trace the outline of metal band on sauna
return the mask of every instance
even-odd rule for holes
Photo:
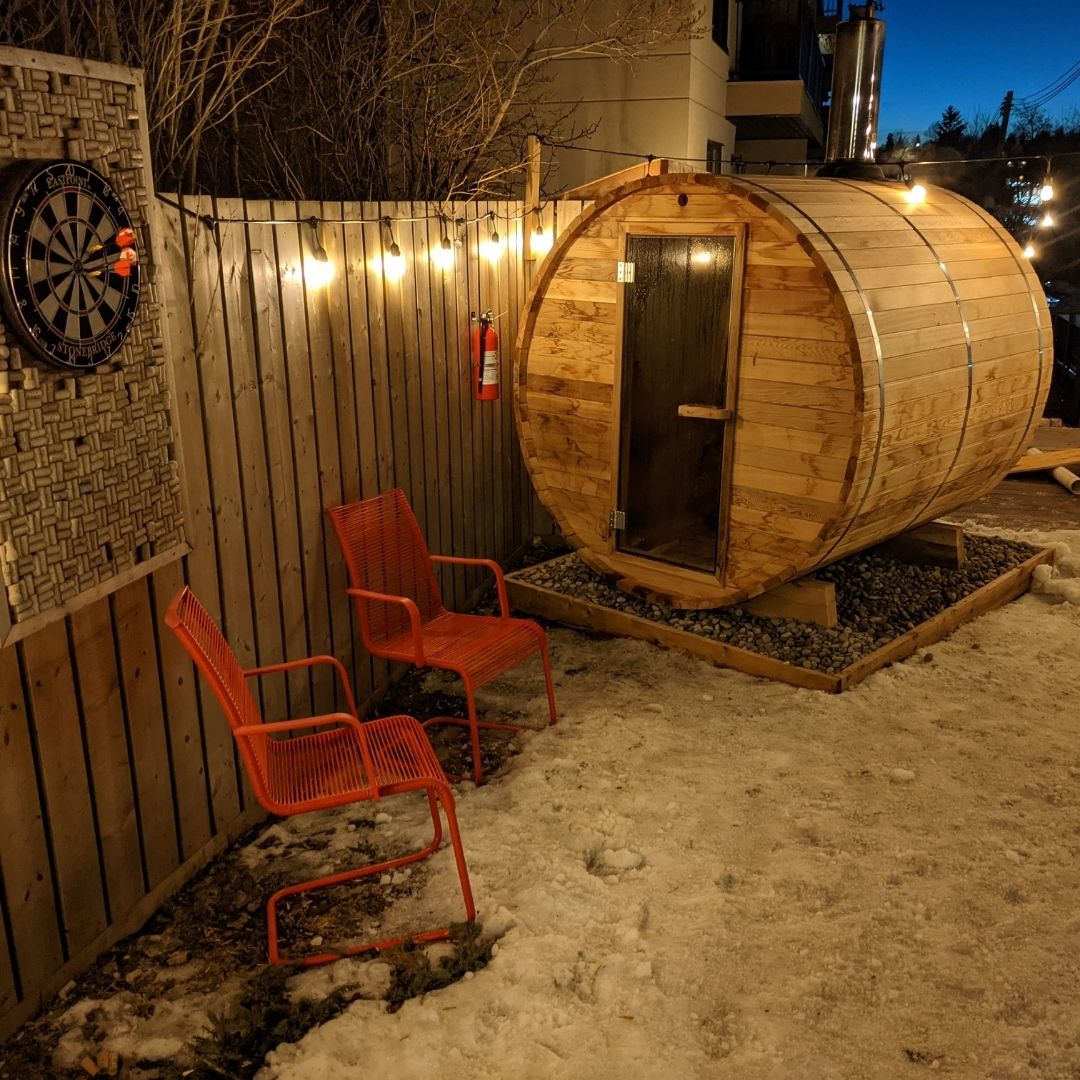
[[[967,358],[967,400],[960,434],[953,458],[941,482],[917,512],[910,517],[904,531],[911,528],[923,513],[933,504],[951,477],[966,439],[973,399],[973,345],[969,325],[963,311],[962,301],[954,279],[934,246],[909,216],[900,215],[929,250],[942,273],[951,290],[964,334]],[[864,189],[857,190],[865,190],[867,194],[890,209],[895,208],[875,192]]]
[[[850,518],[843,530],[826,552],[817,561],[817,565],[824,563],[847,535],[855,521],[860,515],[869,495],[877,471],[883,437],[886,400],[886,389],[883,352],[873,313],[867,301],[866,292],[860,284],[853,268],[831,237],[823,230],[817,221],[784,195],[767,186],[740,176],[738,181],[767,192],[782,201],[816,229],[819,236],[826,240],[850,277],[857,293],[864,306],[874,343],[878,375],[879,397],[879,423],[874,452],[870,470],[863,493],[855,512]],[[823,272],[833,281],[832,272],[823,266]]]

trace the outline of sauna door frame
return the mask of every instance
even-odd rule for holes
[[[727,566],[732,478],[737,410],[737,379],[743,304],[743,290],[748,230],[747,222],[706,220],[698,221],[681,218],[661,219],[651,217],[647,219],[627,218],[620,222],[617,241],[619,260],[626,261],[627,236],[732,236],[735,241],[732,264],[731,302],[727,342],[725,406],[733,411],[731,418],[720,422],[725,424],[722,448],[719,508],[717,531],[716,569],[712,574],[619,550],[616,546],[618,529],[607,527],[607,550],[610,558],[632,565],[643,565],[653,570],[660,567],[675,574],[687,574],[697,578],[709,578],[723,584]],[[618,287],[616,295],[615,330],[613,352],[614,379],[613,386],[611,449],[611,502],[614,510],[619,497],[621,465],[621,440],[623,416],[623,348],[625,309],[625,287]]]

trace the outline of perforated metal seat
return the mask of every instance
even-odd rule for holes
[[[449,937],[449,927],[421,931],[360,945],[352,945],[294,959],[282,957],[278,948],[277,903],[285,897],[370,876],[428,857],[437,850],[443,836],[439,805],[445,814],[468,922],[475,920],[475,909],[459,834],[454,801],[447,779],[419,723],[410,716],[395,716],[360,723],[345,668],[334,657],[322,656],[244,670],[206,610],[186,586],[176,596],[164,618],[213,690],[228,719],[259,804],[275,815],[288,816],[420,790],[427,795],[435,836],[423,849],[392,859],[278,889],[267,901],[268,951],[271,963],[323,964],[344,956],[390,948],[407,941],[436,941]],[[330,664],[338,672],[349,711],[264,724],[246,681],[250,678],[317,664]]]
[[[493,560],[430,555],[403,490],[395,489],[370,499],[327,511],[343,549],[351,584],[348,593],[356,601],[363,644],[376,657],[453,671],[463,679],[469,718],[438,717],[425,721],[424,726],[446,723],[467,725],[470,729],[474,781],[482,782],[479,729],[524,730],[520,727],[479,720],[474,691],[533,654],[539,654],[544,672],[551,724],[556,723],[557,715],[545,632],[535,621],[511,618],[502,568]],[[437,563],[484,566],[494,574],[500,606],[499,617],[452,613],[444,606],[432,567]]]

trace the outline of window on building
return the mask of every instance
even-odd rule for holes
[[[711,173],[717,174],[721,174],[723,170],[723,156],[724,144],[715,140],[707,139],[706,160],[706,170]]]
[[[712,25],[712,40],[725,51],[728,51],[729,17],[730,0],[713,0]]]

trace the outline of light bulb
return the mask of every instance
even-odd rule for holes
[[[1052,183],[1048,178],[1043,184],[1040,190],[1040,200],[1043,202],[1047,202],[1052,200],[1054,196],[1054,189]]]
[[[489,261],[494,263],[499,260],[502,254],[504,245],[503,241],[497,231],[493,231],[489,240],[482,243],[482,253]]]
[[[385,256],[383,263],[383,274],[386,279],[392,281],[399,281],[405,272],[405,260],[397,243],[393,242],[390,247],[389,253]]]
[[[909,203],[914,204],[919,204],[925,201],[927,193],[925,186],[920,183],[909,181],[908,190],[906,196]]]
[[[1036,254],[1034,246],[1030,243],[1028,243],[1023,250],[1023,254],[1025,258],[1032,259]]]
[[[551,250],[553,243],[552,233],[541,226],[538,226],[533,232],[531,238],[531,249],[534,254],[540,256],[546,255]]]
[[[455,258],[453,246],[448,237],[444,237],[439,247],[431,249],[430,256],[431,260],[437,268],[443,271],[448,271],[454,266]]]
[[[303,261],[303,273],[305,284],[311,289],[316,289],[324,287],[333,279],[335,272],[334,264],[328,258],[324,251],[322,259],[317,253],[310,256],[306,256]]]
[[[1046,228],[1053,227],[1054,221],[1052,214],[1048,211],[1039,222],[1040,226]]]

